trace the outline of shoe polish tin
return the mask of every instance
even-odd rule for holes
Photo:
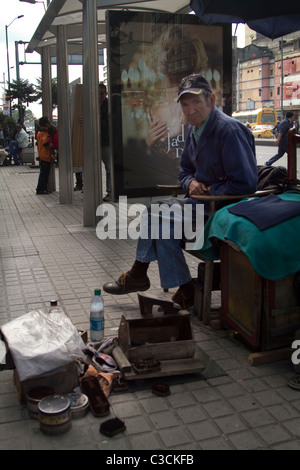
[[[83,417],[87,414],[89,407],[89,402],[88,398],[85,394],[75,393],[71,393],[66,396],[69,398],[70,402],[70,406],[72,419],[82,418]]]
[[[54,395],[55,393],[53,388],[44,386],[39,386],[41,387],[36,387],[29,390],[26,396],[26,404],[28,413],[31,418],[39,420],[39,413],[38,406],[40,401],[46,397]]]
[[[71,429],[71,412],[70,401],[67,396],[59,395],[52,395],[54,396],[47,397],[41,400],[38,406],[39,412],[40,430],[45,434],[50,435],[54,435],[61,434]]]

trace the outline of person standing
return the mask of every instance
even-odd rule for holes
[[[20,161],[21,157],[19,158],[20,154],[21,156],[22,149],[28,147],[29,144],[28,135],[24,129],[23,129],[22,125],[18,123],[16,126],[16,132],[13,139],[10,141],[9,146],[9,151],[10,153],[13,157],[15,165],[20,165]]]
[[[106,189],[107,193],[103,200],[104,201],[111,201],[111,171],[110,158],[109,135],[108,106],[107,91],[105,83],[99,83],[99,96],[100,118],[101,145],[102,160],[104,164],[106,172]],[[83,186],[83,176],[82,172],[76,172],[76,185],[74,191],[82,190]],[[80,116],[79,121],[82,126],[83,123],[83,116]]]
[[[111,201],[111,171],[110,158],[109,135],[108,108],[107,90],[105,84],[101,83],[99,85],[99,93],[100,115],[101,139],[102,160],[104,164],[106,172],[106,189],[107,193],[103,200],[104,201]]]
[[[16,126],[17,131],[15,137],[16,140],[18,144],[18,153],[19,159],[22,163],[22,150],[23,148],[27,148],[29,144],[29,137],[26,131],[21,123],[18,123]]]
[[[278,150],[276,154],[266,162],[265,163],[266,166],[270,166],[279,159],[287,152],[288,148],[288,132],[292,125],[293,112],[289,110],[286,114],[285,120],[284,118],[279,125],[278,130],[278,134],[276,142],[278,146]]]
[[[39,131],[37,134],[37,141],[38,153],[40,160],[40,172],[37,186],[36,190],[36,194],[42,195],[43,194],[49,194],[47,187],[51,167],[51,163],[53,159],[53,149],[49,142],[50,134],[48,133],[48,129],[51,125],[49,118],[45,116],[39,119]]]

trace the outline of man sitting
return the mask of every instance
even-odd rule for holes
[[[191,198],[196,195],[236,195],[255,192],[257,188],[257,168],[254,139],[247,127],[220,111],[215,105],[215,97],[205,77],[200,74],[192,74],[182,79],[179,85],[177,101],[181,104],[182,111],[189,123],[189,127],[182,156],[179,177],[180,184],[186,192],[186,198],[177,200],[179,205],[191,204],[193,209],[193,224],[196,213],[195,208],[201,202]],[[180,287],[171,299],[182,308],[187,308],[193,305],[194,297],[194,284],[182,250],[182,239],[174,237],[173,231],[168,239],[162,238],[156,239],[139,237],[136,252],[136,258],[130,270],[122,274],[117,281],[105,283],[103,287],[104,291],[108,293],[118,295],[147,290],[150,286],[150,281],[147,275],[149,263],[158,260],[161,285],[164,288]],[[208,206],[205,205],[204,214],[208,215]],[[150,218],[151,206],[148,210]],[[173,197],[170,203],[175,202]]]

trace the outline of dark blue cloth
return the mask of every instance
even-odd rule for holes
[[[283,200],[274,194],[269,195],[261,198],[248,200],[244,202],[238,203],[227,210],[234,215],[245,217],[257,226],[260,230],[264,230],[279,224],[300,214],[300,202],[296,201],[289,201]]]

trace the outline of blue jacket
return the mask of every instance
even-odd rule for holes
[[[214,107],[204,130],[197,145],[196,145],[193,134],[193,127],[189,126],[186,138],[185,146],[181,158],[181,163],[179,177],[180,185],[188,192],[189,183],[194,179],[211,187],[210,194],[215,195],[234,194],[245,194],[255,192],[257,188],[257,167],[254,137],[245,125],[230,117]]]
[[[293,125],[288,118],[284,118],[279,125],[278,132],[278,133],[282,134],[282,135],[279,142],[279,147],[286,151],[288,150],[288,132],[290,128],[292,128]]]

